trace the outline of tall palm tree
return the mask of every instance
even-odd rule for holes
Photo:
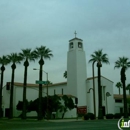
[[[4,76],[5,66],[6,65],[9,63],[9,58],[8,60],[7,56],[4,56],[0,57],[0,64],[2,65],[1,68],[1,79],[0,92],[0,119],[2,116],[2,94],[3,80]]]
[[[40,67],[39,72],[39,80],[42,81],[42,76],[44,61],[44,59],[49,59],[54,55],[50,52],[52,52],[50,49],[45,47],[46,46],[42,46],[38,48],[38,46],[34,51],[35,55],[37,55],[37,58],[40,58],[39,63]],[[41,105],[42,101],[42,84],[39,84],[39,101],[38,105],[39,103],[38,109],[39,107],[38,114],[38,120],[41,120],[43,118],[42,109],[42,103]]]
[[[119,57],[119,58],[115,63],[115,67],[113,68],[121,68],[120,74],[121,76],[121,80],[123,87],[123,93],[124,107],[124,117],[127,118],[128,116],[127,104],[126,91],[126,87],[125,83],[126,77],[125,72],[130,66],[130,61],[127,60],[130,60],[126,57]]]
[[[64,78],[67,78],[67,71],[65,71],[63,75]]]
[[[22,119],[26,119],[26,92],[27,78],[27,70],[29,65],[29,61],[35,61],[36,55],[33,53],[35,52],[30,50],[32,49],[22,49],[22,51],[23,52],[19,53],[20,57],[23,57],[21,58],[25,60],[23,66],[24,64],[24,76],[23,91],[23,108],[22,115]]]
[[[94,52],[94,54],[91,54],[91,60],[90,58],[89,62],[97,62],[98,74],[98,95],[99,105],[98,114],[98,118],[101,119],[103,118],[102,103],[102,95],[101,80],[101,71],[102,63],[104,63],[108,64],[109,62],[109,58],[108,60],[107,54],[103,54],[102,49],[99,50]]]
[[[120,88],[122,88],[122,83],[121,82],[117,82],[116,84],[116,88],[117,87],[119,91],[119,96],[120,94]]]
[[[12,70],[11,82],[11,86],[10,97],[10,108],[9,117],[10,119],[13,118],[13,98],[14,84],[14,79],[15,75],[16,63],[20,63],[21,59],[22,61],[22,57],[20,57],[17,53],[10,53],[12,54],[8,55],[8,58],[12,64],[11,66]]]
[[[130,94],[130,84],[128,84],[127,83],[126,90],[129,90],[129,96]]]

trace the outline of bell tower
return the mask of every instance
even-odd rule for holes
[[[75,34],[75,38],[74,38],[70,40],[69,39],[69,44],[67,56],[67,85],[68,93],[73,95],[74,97],[75,95],[78,99],[78,106],[85,106],[87,105],[87,101],[86,97],[87,99],[86,82],[87,77],[86,74],[86,60],[85,53],[83,49],[83,40],[76,37],[76,32]]]

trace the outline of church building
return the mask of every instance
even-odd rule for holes
[[[67,82],[63,82],[52,84],[48,86],[48,95],[52,95],[56,94],[62,96],[62,95],[66,95],[72,98],[77,106],[77,107],[72,110],[65,113],[65,118],[68,118],[77,117],[77,111],[80,115],[80,113],[89,113],[87,112],[95,113],[97,118],[98,114],[98,81],[97,77],[94,77],[95,85],[95,91],[92,90],[94,90],[93,85],[93,77],[87,77],[87,71],[86,66],[87,68],[86,61],[86,57],[84,49],[83,40],[76,37],[72,39],[70,39],[68,44],[67,61]],[[114,105],[113,86],[113,82],[105,77],[101,76],[102,96],[103,113],[104,115],[110,113],[115,113]],[[16,106],[20,100],[21,101],[22,101],[23,83],[14,83],[14,117],[17,117],[20,113],[20,111],[16,110]],[[27,84],[27,99],[28,101],[37,99],[38,97],[38,84]],[[8,114],[9,108],[10,88],[8,90],[6,86],[4,86],[3,91],[3,109],[5,118]],[[47,85],[43,85],[43,97],[46,96],[47,89]],[[27,113],[27,116],[35,116],[37,112],[30,112],[32,113]],[[57,118],[61,118],[61,113],[57,112],[56,115]],[[95,101],[94,103],[94,98],[93,94],[95,94]]]

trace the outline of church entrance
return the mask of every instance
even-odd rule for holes
[[[5,108],[5,117],[9,117],[9,111],[10,109],[9,108]]]
[[[102,106],[103,117],[104,116],[106,115],[105,109],[105,106]]]

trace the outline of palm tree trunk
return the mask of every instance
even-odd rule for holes
[[[122,67],[121,72],[121,80],[123,87],[123,94],[124,108],[124,117],[127,118],[128,118],[128,115],[127,104],[126,91],[126,87],[125,82],[126,78],[125,73],[125,69],[126,68]]]
[[[98,99],[99,97],[98,101],[99,99],[99,104],[98,117],[99,119],[103,119],[102,105],[102,94],[101,81],[101,75],[100,68],[101,66],[99,62],[97,66],[98,68]]]
[[[26,60],[24,63],[25,68],[24,73],[24,79],[23,92],[23,106],[22,119],[26,119],[26,110],[27,112],[26,107],[26,102],[27,104],[26,99],[26,92],[27,78],[27,68],[29,65],[28,61]]]
[[[14,84],[14,77],[16,66],[15,64],[12,64],[11,69],[12,67],[12,75],[11,80],[11,84],[10,97],[10,106],[9,117],[10,119],[13,118],[13,98]]]
[[[119,88],[119,96],[120,94],[120,86]]]
[[[127,104],[126,91],[125,84],[125,80],[123,83],[122,81],[123,87],[123,94],[124,106],[124,117],[127,118],[128,118],[128,115]]]
[[[2,92],[3,82],[4,72],[5,68],[2,64],[1,71],[1,79],[0,92],[0,119],[2,116],[2,112],[3,114],[2,109]]]
[[[43,118],[42,105],[42,84],[39,84],[39,97],[38,110],[38,120],[42,120]],[[43,72],[42,67],[44,63],[43,59],[41,58],[39,61],[40,66],[39,75],[39,81],[42,81],[42,70]]]

